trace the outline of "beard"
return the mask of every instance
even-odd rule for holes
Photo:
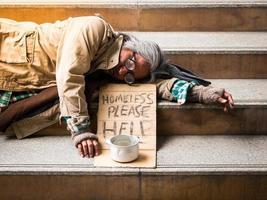
[[[116,66],[108,70],[107,71],[108,74],[114,78],[118,79],[119,81],[120,79],[119,71],[121,66],[120,65],[116,65]]]

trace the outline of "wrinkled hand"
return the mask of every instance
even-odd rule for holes
[[[95,139],[86,139],[82,141],[77,145],[77,146],[79,153],[82,157],[88,157],[93,158],[94,156],[98,156],[100,153],[99,146],[99,142]]]
[[[223,93],[222,91],[221,97],[220,95],[217,99],[217,103],[221,104],[221,106],[222,104],[224,108],[224,112],[228,112],[230,110],[228,109],[233,109],[234,105],[234,102],[231,94],[223,89]]]

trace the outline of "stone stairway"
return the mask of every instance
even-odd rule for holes
[[[267,36],[266,32],[196,32],[183,32],[126,32],[146,40],[150,40],[153,38],[161,47],[165,53],[166,57],[175,63],[179,63],[181,66],[185,66],[189,69],[203,77],[207,78],[226,79],[226,78],[233,79],[241,79],[267,78],[267,72],[266,66],[267,40]]]
[[[212,81],[214,86],[227,88],[233,95],[236,104],[235,110],[224,114],[221,107],[201,104],[190,104],[180,107],[174,103],[158,101],[157,123],[157,165],[156,169],[132,168],[93,168],[93,159],[81,159],[68,136],[44,136],[18,140],[0,135],[0,199],[139,199],[267,199],[267,94],[266,90],[267,86],[267,0],[261,0],[165,0],[116,0],[112,1],[104,0],[58,0],[18,1],[0,0],[0,17],[7,17],[22,21],[29,20],[39,22],[53,21],[71,16],[90,15],[99,13],[118,30],[131,33],[140,38],[154,40],[160,45],[168,58],[177,63]]]
[[[98,12],[108,20],[116,30],[129,31],[267,31],[266,10],[266,0],[81,0],[77,1],[73,0],[19,0],[15,1],[11,0],[0,0],[1,6],[0,11],[2,17],[8,17],[21,21],[29,20],[39,22],[55,21],[59,19],[64,19],[70,16],[93,15]]]
[[[267,135],[260,135],[246,136],[242,135],[220,136],[206,136],[177,135],[173,136],[158,136],[157,168],[153,169],[135,168],[93,168],[93,160],[80,158],[73,146],[68,136],[48,136],[31,138],[18,141],[14,139],[10,139],[0,136],[1,151],[0,158],[1,163],[0,167],[1,173],[0,179],[1,193],[1,199],[127,199],[266,199],[267,193],[266,189]]]

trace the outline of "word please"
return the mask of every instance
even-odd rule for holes
[[[123,116],[139,118],[139,117],[143,117],[148,118],[149,116],[149,114],[150,106],[136,105],[115,105],[113,106],[109,106],[107,111],[108,113],[108,118],[114,118]]]

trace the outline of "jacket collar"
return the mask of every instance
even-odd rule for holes
[[[120,52],[122,47],[123,41],[123,37],[124,36],[120,35],[111,46],[110,45],[108,52],[107,50],[106,60],[106,64],[105,68],[108,70],[113,68],[118,65],[119,61]]]

